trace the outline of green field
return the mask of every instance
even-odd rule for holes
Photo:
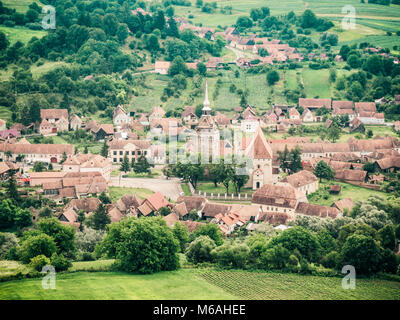
[[[154,193],[154,192],[148,189],[142,188],[137,188],[119,187],[115,187],[111,186],[110,188],[109,186],[110,192],[110,197],[112,201],[113,202],[114,202],[118,200],[123,196],[127,194],[134,194],[143,199],[148,197],[149,196]]]
[[[41,7],[43,5],[40,1],[36,0],[2,0],[3,4],[7,7],[16,9],[17,12],[24,13],[28,10],[29,5],[34,2],[38,3]]]
[[[314,193],[308,196],[309,203],[319,204],[320,205],[331,206],[333,202],[346,198],[350,198],[354,201],[363,201],[367,200],[371,196],[377,196],[385,198],[388,195],[382,192],[369,189],[357,186],[347,183],[337,181],[333,181],[327,182],[323,181],[323,182],[319,184],[319,189],[318,193]],[[333,195],[329,193],[330,185],[341,185],[341,192],[337,195]]]
[[[341,285],[341,278],[331,277],[324,277],[290,274],[270,273],[232,272],[229,271],[223,272],[210,271],[200,274],[206,281],[223,289],[228,292],[237,296],[241,299],[278,300],[296,299],[301,300],[313,300],[317,299],[326,300],[335,299],[339,300],[346,299],[372,299],[376,300],[383,299],[400,300],[400,283],[381,280],[377,280],[357,279],[355,290],[344,290]]]
[[[41,38],[45,36],[47,33],[47,31],[36,30],[32,30],[27,28],[17,26],[12,28],[3,26],[0,26],[0,31],[4,33],[9,41],[11,45],[18,41],[25,43],[29,42],[29,40],[33,37]]]
[[[344,290],[341,286],[341,278],[331,277],[305,276],[293,274],[265,273],[238,271],[215,271],[183,269],[177,271],[163,272],[151,275],[135,275],[117,272],[85,272],[65,273],[56,276],[56,290],[43,290],[40,278],[11,281],[0,283],[0,299],[7,300],[21,299],[28,300],[36,299],[43,300],[56,300],[65,299],[72,300],[127,299],[139,299],[180,300],[193,299],[197,300],[228,299],[254,300],[291,299],[309,300],[320,299],[400,299],[400,283],[383,280],[363,279],[357,279],[355,290]]]
[[[187,19],[190,14],[194,16],[191,21],[196,24],[201,24],[212,27],[225,26],[229,26],[234,24],[239,16],[247,15],[251,9],[265,6],[269,7],[271,11],[271,15],[279,15],[286,14],[290,11],[294,11],[296,14],[300,14],[307,8],[313,10],[317,15],[329,17],[343,17],[342,8],[347,5],[351,5],[355,8],[357,18],[380,19],[398,20],[400,17],[400,7],[396,5],[387,6],[371,4],[363,4],[358,0],[340,0],[336,1],[322,0],[285,0],[281,1],[271,0],[267,1],[263,0],[249,0],[245,1],[239,0],[224,0],[218,2],[218,8],[215,13],[209,14],[201,12],[201,8],[196,8],[195,1],[191,1],[193,6],[189,7],[175,6],[176,15],[184,17]],[[232,6],[232,14],[230,15],[220,13],[219,7]],[[213,0],[205,0],[204,3],[209,2],[213,2]]]

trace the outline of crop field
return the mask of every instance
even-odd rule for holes
[[[232,294],[237,295],[240,299],[249,300],[289,300],[293,299],[304,300],[312,300],[349,299],[400,300],[400,283],[381,280],[357,279],[355,290],[344,290],[341,285],[342,278],[330,277],[322,277],[291,274],[269,273],[263,273],[236,271],[225,271],[223,272],[211,271],[201,273],[201,277],[211,284],[215,285]]]

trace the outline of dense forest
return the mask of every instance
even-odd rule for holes
[[[141,81],[133,78],[133,73],[149,57],[153,63],[156,58],[171,60],[178,56],[189,62],[199,58],[204,54],[219,55],[225,44],[221,39],[212,42],[206,39],[201,39],[190,30],[180,31],[167,2],[162,5],[152,5],[147,9],[145,3],[133,1],[46,1],[42,2],[55,6],[57,14],[57,28],[49,31],[47,35],[39,39],[34,37],[25,45],[19,41],[13,44],[9,43],[5,34],[0,32],[0,67],[12,71],[11,78],[0,85],[0,105],[9,108],[12,112],[12,120],[26,124],[39,120],[40,108],[54,107],[73,108],[80,116],[102,110],[109,116],[116,105],[128,103],[135,93],[136,82]],[[33,3],[25,15],[18,13],[0,4],[0,22],[7,26],[24,25],[34,29],[40,25],[42,8]],[[47,61],[64,63],[35,79],[29,67],[42,65]],[[131,12],[138,7],[149,10],[150,15]]]

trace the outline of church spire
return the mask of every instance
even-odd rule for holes
[[[203,114],[209,114],[210,110],[211,112],[210,103],[208,97],[208,84],[206,79],[205,96],[205,98],[203,104],[203,110],[202,108]]]

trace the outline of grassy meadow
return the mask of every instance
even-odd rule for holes
[[[41,278],[8,281],[0,283],[0,300],[60,300],[64,299],[73,300],[83,300],[116,299],[121,300],[134,299],[183,300],[190,299],[201,300],[224,299],[239,300],[285,300],[289,299],[310,300],[345,300],[349,299],[400,300],[400,282],[396,282],[377,279],[357,279],[355,290],[344,290],[341,285],[342,278],[338,277],[331,277],[309,276],[293,274],[235,271],[225,271],[181,269],[176,271],[162,272],[150,275],[129,274],[120,272],[91,272],[83,271],[58,274],[56,278],[56,290],[43,290]],[[86,270],[91,263],[81,262],[83,263],[74,263],[75,270]],[[112,262],[106,261],[102,263],[105,269]]]
[[[328,182],[324,180],[323,182],[319,184],[319,191],[308,195],[308,200],[310,203],[327,206],[331,206],[335,202],[342,199],[346,198],[350,198],[354,201],[363,201],[367,200],[371,196],[378,196],[384,198],[388,195],[382,192],[369,189],[362,187],[357,186],[347,183],[336,181],[332,181]],[[328,193],[332,184],[341,186],[341,192],[337,195]]]
[[[113,203],[114,202],[118,200],[123,196],[127,194],[134,194],[143,199],[146,198],[154,193],[154,192],[148,189],[143,188],[139,188],[119,187],[111,186],[109,187],[110,191],[110,197]]]

